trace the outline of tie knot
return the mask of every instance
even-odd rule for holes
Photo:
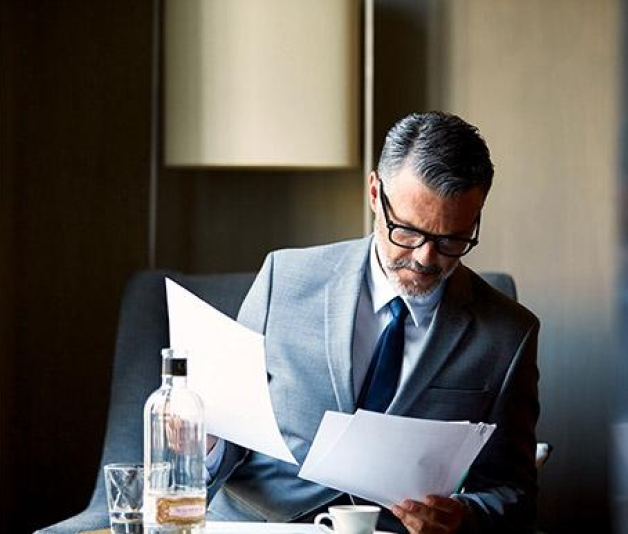
[[[409,311],[402,298],[400,297],[395,297],[389,304],[394,318],[405,319]]]

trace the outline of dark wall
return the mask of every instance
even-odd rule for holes
[[[306,246],[361,236],[363,182],[361,169],[326,171],[279,171],[163,169],[160,176],[159,215],[157,238],[157,261],[159,265],[189,272],[220,272],[256,270],[260,267],[265,256],[269,251],[277,248]]]
[[[9,0],[2,2],[2,113],[1,238],[2,426],[2,532],[26,532],[76,513],[87,504],[99,458],[108,394],[108,383],[120,292],[130,272],[146,266],[150,105],[151,1],[110,0],[106,2]]]
[[[8,74],[12,72],[14,67],[13,38],[13,27],[6,2],[1,2],[0,7],[0,72],[4,74],[0,78],[0,168],[0,475],[2,479],[0,486],[0,530],[6,532],[5,510],[14,510],[18,497],[15,492],[9,491],[5,481],[15,480],[16,474],[15,464],[13,456],[16,449],[17,437],[14,429],[16,420],[14,391],[16,387],[14,354],[15,350],[15,319],[14,315],[15,299],[14,283],[15,279],[15,271],[14,180],[11,172],[14,165],[13,151],[9,150],[7,144],[1,141],[12,136],[14,123],[13,104],[15,99],[14,88],[6,82]]]
[[[376,74],[374,78],[374,153],[376,160],[381,151],[385,135],[392,124],[409,113],[431,109],[430,94],[430,74],[437,76],[439,72],[429,72],[431,56],[434,52],[430,40],[440,9],[438,0],[375,0],[374,30],[375,34],[374,61]]]
[[[619,257],[617,293],[618,329],[619,333],[616,351],[617,369],[614,383],[615,393],[613,411],[613,470],[611,495],[614,515],[615,532],[620,533],[628,532],[628,453],[628,358],[628,182],[628,3],[624,1],[621,5],[621,93],[621,116],[619,137],[620,143],[620,158],[617,203],[619,214]]]

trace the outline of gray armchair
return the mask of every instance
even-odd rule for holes
[[[160,384],[161,349],[169,345],[169,336],[164,277],[168,276],[228,315],[235,318],[241,303],[255,277],[254,273],[195,276],[163,271],[144,271],[132,277],[125,288],[121,304],[116,343],[108,418],[100,468],[97,475],[95,487],[88,507],[76,516],[39,531],[48,534],[66,534],[109,527],[102,465],[113,462],[142,462],[143,451],[142,428],[142,413],[145,400]]]
[[[145,400],[160,383],[161,349],[169,345],[169,339],[164,277],[169,277],[231,317],[235,317],[256,273],[246,273],[215,275],[184,275],[176,272],[158,271],[145,271],[134,276],[128,283],[122,298],[116,343],[108,419],[100,467],[97,474],[95,487],[88,508],[73,517],[36,532],[44,534],[72,534],[83,531],[107,528],[109,524],[102,466],[112,462],[142,462],[142,413]],[[510,276],[502,273],[483,273],[483,277],[496,288],[512,298],[517,298],[514,282]]]

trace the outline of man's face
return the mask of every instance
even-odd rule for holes
[[[391,222],[435,234],[468,238],[472,237],[485,196],[479,187],[450,198],[444,198],[422,183],[409,167],[405,167],[385,185],[385,193],[389,200],[388,213]],[[434,241],[428,241],[418,248],[410,249],[403,248],[390,242],[381,200],[379,179],[375,173],[371,173],[369,180],[369,199],[371,208],[375,215],[375,239],[379,260],[386,275],[402,295],[409,296],[427,295],[435,289],[441,281],[450,275],[459,263],[459,258],[445,256],[437,252]]]

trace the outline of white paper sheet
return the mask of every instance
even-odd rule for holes
[[[421,499],[430,494],[447,496],[454,492],[469,467],[494,430],[494,425],[426,420],[390,415],[358,410],[355,415],[327,413],[320,426],[307,458],[299,474],[302,478],[367,499],[388,507],[407,498]]]
[[[274,414],[267,382],[267,374],[263,336],[246,328],[222,313],[170,279],[166,279],[166,287],[170,332],[171,347],[184,348],[190,351],[188,362],[188,385],[202,396],[205,407],[205,422],[207,432],[242,446],[290,463],[298,464],[281,436]]]
[[[336,412],[326,411],[320,424],[315,438],[305,459],[299,474],[304,479],[303,474],[308,473],[314,468],[317,463],[325,458],[336,444],[339,438],[345,431],[352,420],[353,416],[350,414]]]

